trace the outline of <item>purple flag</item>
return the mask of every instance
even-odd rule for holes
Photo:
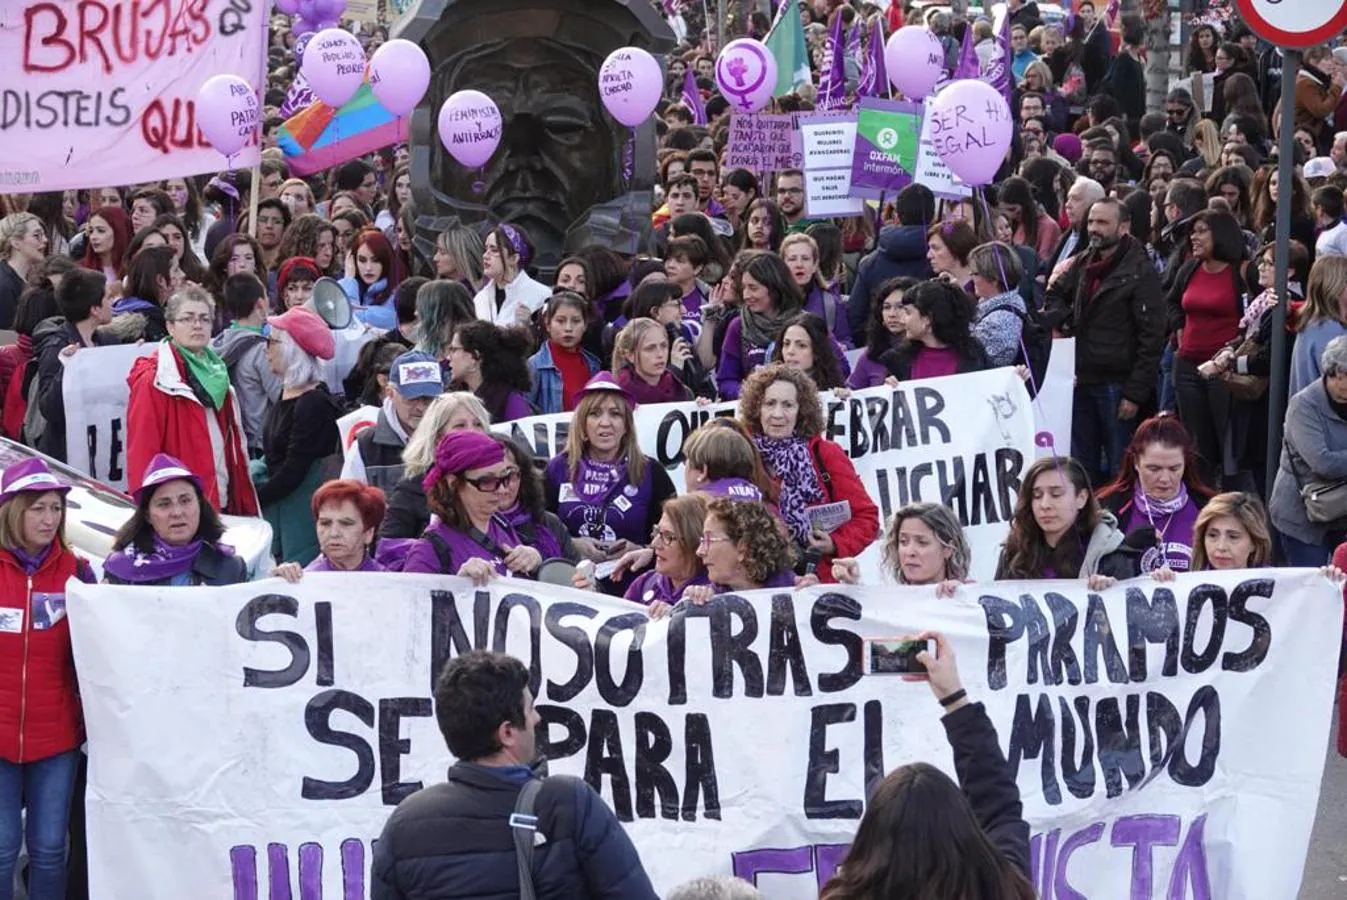
[[[951,80],[976,79],[980,77],[980,61],[974,46],[972,22],[966,23],[959,57]]]
[[[691,111],[693,118],[693,123],[697,125],[704,125],[708,124],[707,114],[695,82],[695,76],[693,68],[689,67],[686,71],[684,84],[682,89],[681,102]]]
[[[982,74],[983,79],[1002,94],[1008,106],[1013,109],[1013,101],[1014,81],[1012,75],[1012,52],[1010,46],[1010,14],[1003,15],[1001,28],[996,41],[997,46],[986,69]]]
[[[861,56],[861,29],[860,22],[856,21],[847,34],[845,46],[845,54],[849,59],[859,61]]]
[[[843,56],[845,47],[842,29],[842,18],[840,14],[835,13],[833,23],[825,50],[825,63],[820,75],[818,88],[816,108],[820,110],[839,108],[845,105],[846,96],[845,73]]]
[[[871,27],[870,39],[862,59],[862,64],[857,93],[861,97],[885,97],[889,95],[889,83],[884,52],[884,38],[882,21],[876,19]]]
[[[1105,27],[1116,19],[1120,8],[1120,0],[1110,0],[1105,13]]]

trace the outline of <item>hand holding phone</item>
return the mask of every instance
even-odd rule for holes
[[[926,675],[926,667],[918,658],[919,654],[926,653],[932,658],[936,657],[937,649],[935,641],[910,638],[876,638],[866,640],[863,661],[865,674]]]

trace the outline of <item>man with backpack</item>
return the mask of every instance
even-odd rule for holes
[[[535,774],[536,729],[541,719],[534,707],[527,666],[507,654],[477,649],[451,659],[439,676],[434,690],[436,718],[450,752],[459,760],[449,769],[447,782],[425,788],[404,799],[390,817],[373,851],[371,900],[449,900],[455,898],[567,897],[571,900],[657,900],[635,848],[615,815],[582,779],[559,776],[541,779]]]
[[[283,384],[270,367],[264,330],[270,307],[266,289],[254,273],[244,272],[227,277],[224,287],[224,304],[232,321],[230,326],[212,339],[211,346],[227,365],[230,381],[237,395],[250,458],[259,459],[263,453],[263,433],[267,415],[272,405],[280,399]]]
[[[1105,484],[1117,473],[1124,450],[1139,419],[1138,412],[1152,405],[1166,332],[1166,308],[1158,277],[1142,243],[1125,232],[1129,216],[1126,205],[1109,197],[1092,203],[1087,216],[1088,250],[1073,257],[1070,268],[1049,286],[1045,304],[1045,321],[1066,336],[1075,336],[1076,377],[1073,401],[1071,454],[1088,469],[1093,484]]]
[[[24,376],[29,403],[24,423],[24,442],[57,460],[66,461],[65,409],[62,382],[64,368],[60,357],[70,355],[80,348],[118,343],[115,338],[96,331],[112,321],[112,304],[107,294],[107,279],[102,273],[78,267],[66,275],[56,293],[56,302],[61,315],[44,321],[35,328],[33,335],[33,358]]]

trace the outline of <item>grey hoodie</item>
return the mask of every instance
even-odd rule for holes
[[[266,338],[258,332],[234,325],[228,328],[211,340],[211,346],[225,362],[238,399],[250,456],[258,457],[262,454],[264,425],[269,408],[280,399],[283,383],[271,370],[268,358]]]

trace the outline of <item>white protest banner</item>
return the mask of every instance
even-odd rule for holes
[[[5,0],[0,6],[0,59],[7,61],[0,99],[0,192],[56,190],[147,182],[224,169],[225,160],[202,135],[196,124],[195,99],[204,82],[221,73],[239,76],[255,88],[265,86],[268,3],[245,0],[209,3],[199,0]],[[247,168],[260,162],[260,148],[250,145],[232,159],[233,168]]]
[[[925,685],[862,672],[863,640],[937,630],[949,637],[970,699],[985,703],[1024,799],[1035,885],[1043,897],[1259,900],[1296,897],[1315,812],[1331,715],[1342,618],[1341,589],[1309,570],[1182,573],[1172,585],[1139,579],[1096,594],[1077,581],[969,584],[950,599],[936,599],[934,588],[853,588],[729,594],[654,622],[625,600],[510,579],[476,590],[463,578],[315,572],[294,586],[275,580],[226,588],[136,588],[70,583],[68,605],[88,738],[89,879],[91,900],[366,896],[373,842],[396,804],[423,786],[441,782],[452,760],[436,728],[431,685],[446,661],[474,647],[505,650],[529,665],[539,714],[538,747],[554,772],[585,777],[623,821],[659,894],[697,876],[735,872],[776,900],[813,899],[844,856],[873,785],[900,765],[921,760],[954,771],[938,707]]]
[[[974,577],[990,578],[1014,508],[1020,475],[1035,457],[1034,409],[1022,382],[1010,367],[990,371],[904,383],[897,388],[879,387],[852,392],[845,400],[827,392],[821,396],[827,435],[848,454],[885,524],[898,507],[921,500],[947,503],[963,523],[972,548]],[[721,403],[705,407],[684,403],[641,406],[634,412],[638,442],[645,453],[666,467],[679,492],[684,488],[682,447],[687,436],[714,416],[735,416],[737,403]],[[565,448],[571,414],[559,414],[518,420],[493,427],[548,459]],[[878,581],[880,545],[877,541],[861,557],[863,572]]]
[[[62,392],[65,414],[67,461],[71,467],[109,485],[125,491],[129,482],[124,468],[126,434],[124,425],[129,397],[128,375],[136,358],[154,353],[158,345],[153,343],[84,348],[63,359]]]
[[[1075,338],[1058,338],[1053,340],[1047,368],[1043,382],[1033,402],[1036,427],[1035,442],[1038,456],[1058,455],[1070,456],[1075,364]]]
[[[855,112],[843,113],[821,113],[798,114],[796,118],[800,132],[805,180],[805,210],[807,216],[820,217],[860,215],[864,210],[864,199],[850,197],[857,116]]]

